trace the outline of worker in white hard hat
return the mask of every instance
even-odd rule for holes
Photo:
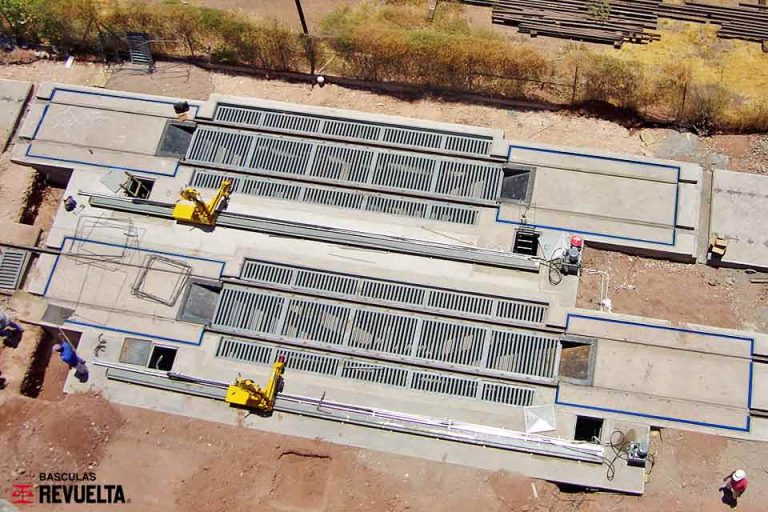
[[[746,491],[748,483],[746,472],[741,469],[737,469],[724,478],[725,483],[720,490],[724,492],[723,502],[735,505],[737,499]]]

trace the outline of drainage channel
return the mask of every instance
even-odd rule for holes
[[[436,418],[368,407],[318,398],[280,393],[275,403],[275,412],[292,414],[418,436],[489,448],[527,453],[598,464],[602,463],[604,450],[602,446],[576,442],[483,425],[475,424],[443,418]],[[223,401],[229,383],[201,379],[177,373],[141,370],[96,360],[94,364],[107,368],[106,375],[110,380],[209,399]]]
[[[534,259],[506,252],[421,241],[407,238],[361,232],[239,214],[223,211],[218,215],[217,226],[264,233],[291,238],[298,238],[340,245],[407,254],[525,271],[538,272],[539,263]],[[173,204],[129,198],[92,194],[88,194],[90,206],[137,214],[173,219]]]
[[[556,385],[560,353],[560,337],[533,332],[500,327],[476,322],[451,319],[297,295],[289,293],[225,284],[219,296],[212,319],[207,329],[216,332],[340,354],[363,357],[448,371],[547,385]]]

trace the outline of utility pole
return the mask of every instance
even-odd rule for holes
[[[303,9],[301,4],[301,0],[295,0],[297,11],[299,16],[303,31],[305,35],[308,35],[308,29],[304,15]]]

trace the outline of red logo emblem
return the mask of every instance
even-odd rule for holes
[[[11,495],[13,504],[33,504],[32,498],[34,497],[33,488],[33,484],[13,484],[13,490]]]

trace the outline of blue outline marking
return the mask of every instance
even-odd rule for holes
[[[126,249],[135,251],[179,257],[181,258],[220,264],[219,279],[222,277],[226,263],[224,260],[220,260],[195,256],[190,256],[171,252],[148,249],[137,248],[114,243],[67,236],[63,239],[61,244],[58,249],[63,250],[64,246],[68,240],[74,242],[83,242]],[[190,341],[160,336],[139,332],[73,320],[67,320],[65,323],[90,327],[116,332],[131,334],[144,337],[172,342],[198,346],[202,343],[205,330],[203,327],[197,341]],[[62,254],[57,254],[42,295],[46,296],[47,294]]]
[[[672,225],[672,242],[666,242],[636,238],[568,228],[536,224],[526,224],[533,227],[557,231],[597,236],[607,238],[670,246],[675,246],[676,240],[679,203],[679,186],[682,167],[668,164],[663,164],[638,160],[592,154],[519,145],[508,144],[507,162],[510,162],[513,149],[520,149],[585,158],[634,164],[670,169],[676,171],[674,210],[674,217]],[[521,222],[499,218],[501,208],[497,208],[496,222],[521,225]]]
[[[153,335],[126,329],[121,329],[92,323],[73,320],[68,320],[64,323],[86,327],[90,327],[96,329],[135,335],[140,336],[144,338],[148,338],[170,342],[196,346],[200,346],[205,332],[204,327],[201,331],[197,341],[191,341],[161,336]]]
[[[751,427],[751,417],[749,412],[752,402],[752,386],[754,361],[750,360],[748,376],[747,413],[745,427],[737,427],[705,422],[623,410],[559,401],[560,385],[556,389],[555,404],[585,409],[667,421],[743,432],[749,432]],[[567,335],[571,317],[588,319],[612,323],[694,334],[704,336],[716,337],[741,341],[746,341],[750,343],[750,359],[754,354],[754,345],[755,341],[754,337],[740,336],[682,328],[664,326],[631,321],[605,318],[596,316],[568,313],[566,318],[565,331]]]
[[[53,102],[55,95],[59,91],[95,96],[101,96],[113,98],[124,99],[154,103],[173,105],[180,101],[186,101],[181,98],[177,101],[146,98],[117,94],[111,94],[104,92],[99,92],[85,91],[64,87],[55,86],[48,101]],[[196,104],[190,104],[190,107],[195,107],[195,116],[199,113],[200,106]]]
[[[49,102],[45,107],[31,139],[35,141],[50,107],[54,100],[56,93],[60,91],[87,95],[98,96],[147,102],[172,105],[177,102],[166,100],[161,100],[128,96],[117,94],[111,94],[99,92],[83,91],[75,89],[58,87],[54,87],[50,97]],[[94,167],[136,172],[152,175],[168,177],[175,177],[178,171],[182,159],[177,159],[176,165],[172,174],[127,167],[94,163],[82,161],[44,156],[31,153],[32,142],[30,142],[24,156],[40,159]],[[195,108],[195,117],[199,113],[200,105],[193,104],[189,106]]]

